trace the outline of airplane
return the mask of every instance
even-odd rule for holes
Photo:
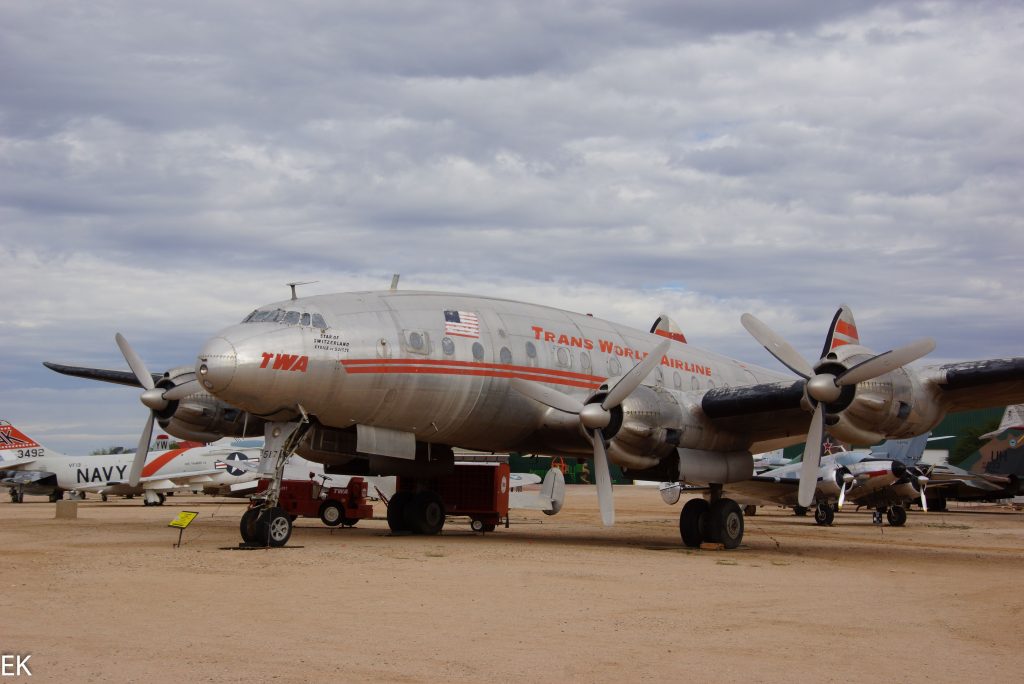
[[[26,494],[49,496],[51,502],[61,499],[66,491],[81,495],[87,492],[99,493],[105,501],[109,495],[142,495],[145,506],[164,504],[166,493],[188,489],[203,488],[215,493],[239,492],[255,486],[256,474],[245,466],[247,461],[258,461],[261,448],[235,448],[229,445],[203,445],[187,442],[175,449],[149,452],[136,484],[130,484],[127,478],[136,454],[120,454],[83,456],[68,456],[43,446],[9,422],[0,420],[0,485],[9,487],[12,503],[22,503]]]
[[[292,299],[266,304],[210,337],[199,351],[193,368],[181,367],[155,377],[123,336],[114,336],[131,372],[46,364],[61,373],[139,386],[148,412],[136,461],[144,460],[154,420],[173,434],[179,426],[223,434],[260,424],[265,432],[264,473],[279,483],[284,460],[291,452],[324,464],[326,473],[397,475],[418,480],[418,492],[395,495],[389,504],[418,522],[444,517],[436,482],[453,468],[453,447],[492,452],[514,451],[592,460],[603,524],[615,523],[609,461],[618,464],[629,478],[707,484],[711,500],[685,506],[680,514],[681,538],[688,547],[707,541],[735,549],[743,538],[743,511],[722,489],[753,476],[751,455],[805,441],[798,496],[800,506],[812,503],[824,430],[845,443],[867,444],[926,433],[950,412],[1024,401],[1024,357],[907,367],[935,347],[927,338],[878,355],[861,345],[851,310],[843,305],[833,317],[820,358],[813,364],[751,313],[741,316],[742,325],[789,373],[756,366],[684,343],[660,317],[650,332],[551,307],[467,294],[387,290],[297,297],[293,287]],[[258,524],[270,529],[271,545],[285,543],[292,530],[270,487]],[[141,466],[137,461],[130,476],[134,482]]]

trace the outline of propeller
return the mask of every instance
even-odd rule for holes
[[[919,468],[915,468],[916,475],[911,474],[910,476],[916,478],[916,483],[913,487],[918,490],[920,494],[920,504],[923,511],[928,512],[926,493],[926,489],[929,479]]]
[[[846,495],[849,488],[855,481],[855,477],[851,473],[847,472],[842,475],[843,483],[838,501],[838,508],[841,510],[845,502]]]
[[[166,409],[173,402],[200,390],[198,383],[194,378],[186,382],[165,390],[156,386],[151,375],[142,359],[121,334],[117,332],[115,340],[131,370],[144,390],[140,398],[141,402],[149,409],[149,415],[142,432],[128,478],[129,483],[133,488],[138,485],[148,454],[154,423],[158,413]]]
[[[603,525],[608,526],[614,525],[614,505],[611,478],[603,429],[611,423],[611,411],[618,406],[641,384],[644,379],[659,363],[671,344],[670,340],[664,340],[609,388],[602,401],[585,403],[571,396],[538,383],[517,378],[510,381],[512,387],[524,395],[540,403],[565,413],[578,416],[581,424],[593,442],[595,474],[599,504]]]
[[[936,347],[934,341],[928,337],[898,348],[876,355],[841,372],[837,375],[830,372],[817,372],[792,345],[751,314],[746,313],[741,316],[741,323],[752,336],[773,356],[784,365],[805,380],[805,395],[814,408],[805,446],[798,493],[799,505],[807,507],[811,505],[816,484],[817,472],[822,454],[821,439],[824,433],[825,405],[836,401],[841,397],[843,388],[878,377],[928,354]],[[823,358],[818,361],[818,368],[823,366]],[[829,352],[827,345],[823,352],[823,357]]]

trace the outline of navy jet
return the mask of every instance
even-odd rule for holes
[[[58,367],[61,372],[139,385],[150,414],[140,447],[156,419],[173,435],[175,427],[221,433],[261,426],[265,435],[264,472],[278,483],[285,458],[294,452],[325,465],[326,473],[399,476],[416,481],[415,491],[401,492],[390,501],[389,525],[424,534],[440,532],[445,513],[437,482],[452,471],[455,447],[487,452],[520,452],[592,460],[602,519],[607,526],[615,521],[609,463],[618,464],[629,478],[708,485],[711,496],[680,511],[680,531],[685,545],[715,542],[733,549],[743,538],[743,510],[722,488],[753,476],[751,454],[806,442],[798,495],[800,505],[811,505],[815,488],[824,430],[845,443],[868,444],[925,433],[950,412],[1024,401],[1024,358],[994,359],[908,368],[935,347],[929,338],[878,355],[861,345],[852,313],[845,305],[835,313],[819,359],[811,363],[760,320],[746,313],[740,322],[792,374],[762,368],[689,345],[662,316],[649,331],[542,305],[465,294],[387,290],[298,297],[261,306],[208,339],[193,366],[154,376],[120,334],[117,341],[133,372]],[[263,507],[241,525],[243,538],[270,535],[270,544],[285,544],[291,533],[290,521],[277,504],[273,484]]]

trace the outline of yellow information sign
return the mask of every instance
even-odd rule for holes
[[[192,521],[198,516],[198,512],[186,511],[181,511],[175,519],[170,522],[168,526],[183,529],[187,528]]]

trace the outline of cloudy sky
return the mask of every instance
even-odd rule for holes
[[[939,340],[933,361],[1021,355],[1024,318],[1020,287],[1024,247],[1024,5],[1018,2],[950,2],[637,0],[617,2],[238,2],[114,0],[75,3],[38,1],[0,4],[0,285],[5,313],[0,332],[0,415],[71,454],[135,441],[146,415],[133,390],[58,376],[39,365],[44,360],[124,368],[112,336],[122,331],[155,371],[190,363],[205,337],[263,303],[287,297],[286,281],[311,280],[304,293],[386,288],[397,271],[403,288],[456,290],[549,303],[646,328],[662,310],[676,318],[691,341],[768,367],[778,367],[738,324],[741,312],[753,311],[813,358],[837,305],[852,305],[864,343],[880,350],[926,335]]]

